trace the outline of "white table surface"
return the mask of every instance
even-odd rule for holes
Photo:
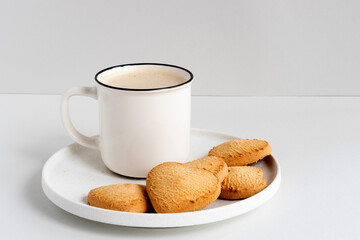
[[[0,98],[0,185],[1,189],[0,206],[0,239],[172,239],[301,239],[360,239],[360,233],[360,98],[354,97],[193,97],[192,108],[192,127],[210,129],[236,135],[243,138],[256,138],[268,140],[272,146],[274,155],[279,159],[282,169],[282,184],[277,194],[268,202],[259,208],[244,215],[216,223],[192,227],[167,229],[152,229],[132,228],[103,224],[80,218],[62,210],[48,200],[41,189],[40,180],[42,166],[53,153],[72,142],[62,127],[59,108],[60,95],[10,95],[2,94]],[[86,98],[73,98],[71,109],[75,125],[83,132],[94,136],[97,132],[97,102]]]

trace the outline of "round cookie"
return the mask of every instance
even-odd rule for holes
[[[221,191],[220,198],[231,199],[239,199],[246,198],[250,197],[266,188],[267,185],[264,179],[264,175],[262,170],[258,168],[249,166],[239,166],[237,167],[229,167],[229,171],[228,175],[224,180],[221,185]]]
[[[146,190],[146,187],[138,184],[125,183],[123,184],[115,184],[101,187],[93,189],[89,192],[87,200],[90,205],[96,207],[113,210],[128,212],[145,213],[152,209]]]
[[[184,164],[190,167],[194,167],[207,170],[211,172],[218,178],[221,183],[227,175],[228,173],[228,169],[227,165],[223,159],[213,156],[210,156],[202,158],[189,162],[188,162]]]
[[[173,162],[166,162],[155,167],[148,173],[146,181],[146,188],[153,207],[157,213],[175,213],[195,211],[203,208],[216,200],[220,194],[221,186],[217,177],[209,171],[202,169],[187,166],[184,164]]]
[[[221,144],[213,148],[209,152],[209,156],[216,156],[224,159],[224,160],[228,166],[242,166],[250,164],[256,162],[261,159],[271,154],[272,150],[268,142],[262,140],[252,139],[254,140],[248,139],[236,139]]]

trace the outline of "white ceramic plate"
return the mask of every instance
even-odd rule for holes
[[[89,191],[94,188],[106,185],[118,183],[134,183],[145,184],[145,179],[134,179],[121,176],[114,173],[107,169],[103,163],[99,152],[81,146],[76,143],[63,148],[54,154],[46,163],[43,168],[42,175],[42,187],[47,197],[55,204],[66,211],[78,216],[88,219],[100,222],[118,225],[137,227],[160,228],[189,226],[210,223],[230,218],[247,212],[258,207],[270,199],[276,192],[280,185],[280,165],[273,156],[269,156],[253,165],[262,169],[265,175],[265,179],[268,184],[267,188],[252,197],[242,200],[227,200],[219,199],[205,208],[199,211],[183,213],[155,214],[157,213],[132,213],[108,210],[89,206],[86,199]],[[214,146],[229,140],[235,139],[236,137],[212,131],[197,129],[192,129],[191,134],[191,143],[189,160],[195,159],[206,156],[209,150]]]

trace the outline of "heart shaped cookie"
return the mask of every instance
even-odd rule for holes
[[[142,213],[148,212],[152,208],[148,198],[145,186],[137,184],[124,183],[122,184],[114,184],[100,187],[93,189],[89,192],[87,200],[88,200],[89,205],[96,207],[120,211]]]
[[[174,213],[195,211],[203,208],[217,199],[221,190],[221,185],[217,177],[207,170],[197,168],[189,167],[184,164],[172,162],[166,162],[155,167],[148,173],[146,183],[146,189],[153,207],[157,213]]]
[[[250,164],[256,162],[261,159],[271,154],[272,150],[268,142],[266,141],[254,139],[236,139],[221,144],[212,148],[209,152],[208,156],[216,156],[224,159],[226,163],[229,167],[232,166],[242,166]]]
[[[250,197],[266,188],[267,185],[265,181],[263,171],[258,168],[250,166],[240,166],[236,167],[228,167],[229,172],[227,176],[222,183],[222,188],[220,198],[231,199],[241,199]]]
[[[211,172],[218,178],[221,183],[228,174],[228,167],[224,160],[220,158],[213,156],[208,156],[203,158],[197,159],[193,161],[185,163],[186,166],[199,168],[207,170]]]

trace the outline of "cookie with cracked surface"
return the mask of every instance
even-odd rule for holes
[[[224,159],[228,166],[242,166],[250,164],[258,161],[271,154],[272,149],[267,141],[260,140],[254,139],[236,139],[221,144],[212,148],[209,152],[209,156],[216,156]]]
[[[127,183],[121,184],[116,184],[105,186],[100,187],[93,189],[89,192],[87,200],[90,205],[96,207],[107,209],[127,212],[144,213],[150,211],[152,208],[146,191],[146,187],[143,185]]]
[[[221,190],[221,185],[217,177],[209,171],[202,169],[190,167],[180,163],[172,162],[166,162],[155,167],[148,173],[146,181],[146,188],[153,207],[157,213],[174,213],[187,212],[199,210],[205,207],[217,199]]]
[[[224,180],[221,185],[221,191],[220,198],[231,199],[241,199],[250,197],[266,188],[267,185],[265,181],[263,171],[259,168],[248,166],[238,166],[236,167],[229,167],[229,171],[228,175]]]
[[[227,165],[223,159],[213,156],[208,156],[206,157],[197,159],[193,161],[185,163],[185,165],[192,167],[194,167],[207,170],[211,172],[218,178],[221,183],[227,175],[228,173],[228,169]]]

